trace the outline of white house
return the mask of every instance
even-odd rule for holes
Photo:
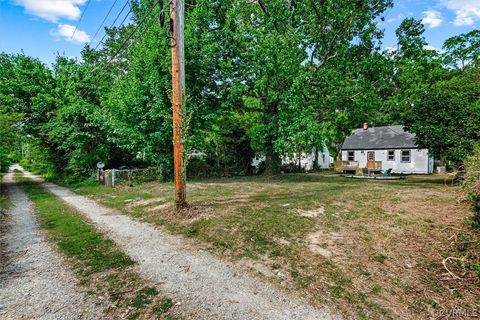
[[[325,146],[322,151],[318,151],[318,155],[317,160],[318,168],[323,169],[329,169],[334,160],[330,155],[328,150]],[[315,151],[313,150],[308,154],[302,152],[300,159],[300,165],[303,170],[308,171],[313,170],[315,159]],[[298,160],[298,155],[293,157],[282,157],[282,164],[286,165],[289,164],[293,164],[298,166],[299,161]]]
[[[384,170],[392,169],[392,173],[413,174],[429,174],[433,172],[433,159],[430,154],[428,149],[423,149],[418,147],[415,142],[415,135],[405,131],[401,125],[393,126],[374,127],[369,128],[366,122],[362,128],[353,130],[352,134],[344,140],[341,150],[341,160],[346,161],[357,161],[359,168],[371,167],[370,163],[381,162],[381,169]]]
[[[323,150],[318,152],[318,167],[321,169],[328,169],[333,164],[334,160],[330,155],[328,149],[324,146]],[[301,168],[306,171],[312,171],[315,159],[315,153],[312,149],[312,152],[308,154],[302,152],[300,160]],[[291,164],[298,165],[298,157],[291,157],[283,156],[282,159],[282,164],[285,165]],[[256,156],[252,161],[251,165],[257,169],[261,163],[265,161],[265,156]]]

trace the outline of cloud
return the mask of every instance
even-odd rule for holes
[[[56,30],[53,30],[49,33],[58,40],[62,40],[61,39],[79,44],[81,44],[89,42],[91,38],[90,37],[85,31],[78,30],[78,28],[75,32],[75,26],[70,25],[66,24],[59,24]],[[72,37],[73,34],[73,39]]]
[[[29,13],[33,15],[54,23],[57,22],[61,18],[65,18],[71,20],[77,20],[80,16],[81,12],[79,6],[83,5],[87,0],[14,0],[16,4],[22,6]]]
[[[480,20],[480,0],[442,0],[441,4],[446,8],[454,12],[456,16],[454,21],[454,25],[459,26],[469,26],[474,24],[478,20]]]
[[[386,47],[385,47],[384,51],[388,53],[392,53],[392,54],[396,52],[397,51],[399,50],[395,47],[388,46]]]
[[[424,44],[423,49],[427,50],[436,51],[438,52],[439,51],[436,47],[429,45],[425,45]]]
[[[398,16],[392,17],[390,18],[385,21],[385,23],[392,23],[394,22],[403,20],[405,17],[405,15],[401,13],[397,15]]]
[[[435,28],[441,25],[443,22],[441,14],[439,11],[432,10],[428,10],[423,12],[423,16],[422,23],[430,28]]]

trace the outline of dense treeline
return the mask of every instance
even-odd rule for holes
[[[406,19],[397,30],[398,48],[382,51],[382,31],[379,26],[387,9],[392,6],[392,0],[334,1],[267,1],[227,0],[221,1],[191,0],[186,5],[186,75],[189,148],[201,150],[207,155],[205,162],[190,165],[211,172],[247,173],[254,154],[266,155],[266,172],[273,173],[280,171],[280,157],[327,146],[334,152],[348,133],[365,121],[375,125],[402,124],[417,135],[419,144],[431,148],[436,159],[445,159],[458,166],[471,152],[480,135],[480,65],[480,31],[476,30],[447,40],[441,52],[429,49],[423,36],[424,28],[418,20]],[[0,123],[1,127],[0,164],[6,165],[8,153],[17,158],[21,148],[15,141],[22,141],[29,160],[41,171],[77,179],[89,174],[99,160],[111,167],[130,166],[160,166],[168,174],[172,166],[171,65],[168,33],[159,26],[157,15],[149,14],[151,1],[133,1],[135,17],[130,25],[107,30],[108,39],[98,51],[86,46],[78,60],[59,56],[51,68],[24,54],[0,55]],[[129,37],[139,23],[138,32]]]

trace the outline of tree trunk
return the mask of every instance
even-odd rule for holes
[[[272,141],[268,141],[265,150],[265,154],[266,158],[265,165],[266,165],[265,172],[266,175],[273,175],[277,174],[281,172],[281,168],[282,162],[280,156],[275,152]]]
[[[341,150],[342,144],[336,144],[335,147],[337,153],[336,158],[336,160],[342,160]]]
[[[318,147],[314,147],[313,151],[314,153],[314,159],[312,169],[313,171],[317,171],[319,170],[318,157]]]
[[[265,151],[265,155],[266,159],[265,164],[266,165],[265,172],[266,175],[273,175],[277,174],[281,172],[282,165],[282,161],[280,157],[277,153],[274,148],[273,142],[277,136],[276,129],[278,125],[278,107],[277,103],[272,102],[268,100],[268,95],[261,99],[266,109],[264,116],[264,123],[268,128],[268,132],[266,138]]]
[[[299,148],[298,155],[298,171],[300,172],[302,171],[301,164],[301,151]]]

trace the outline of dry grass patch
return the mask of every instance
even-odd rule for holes
[[[226,259],[236,261],[238,265],[319,306],[335,307],[339,313],[359,319],[426,319],[435,311],[454,307],[477,308],[480,303],[479,278],[479,234],[469,228],[467,218],[470,214],[467,205],[460,200],[461,188],[445,184],[445,177],[410,177],[402,181],[362,181],[316,174],[293,174],[274,177],[253,177],[212,179],[190,182],[188,186],[188,196],[191,207],[180,214],[174,213],[172,205],[173,195],[172,184],[151,184],[129,188],[108,189],[101,187],[79,188],[77,192],[90,195],[108,206],[119,208],[127,213],[146,221],[162,225],[172,232],[181,233]],[[164,202],[137,206],[119,205],[126,199],[152,199],[162,197]],[[111,194],[116,196],[112,202]]]

